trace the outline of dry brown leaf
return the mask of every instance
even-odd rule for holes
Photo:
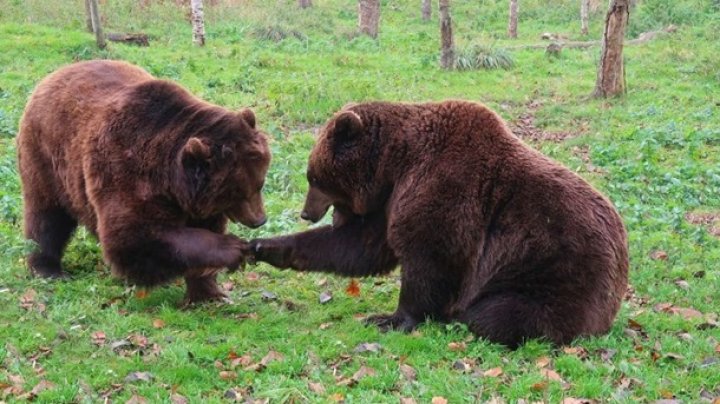
[[[144,289],[138,289],[135,293],[135,297],[138,299],[146,299],[149,294],[148,290]]]
[[[555,371],[550,369],[541,369],[540,374],[544,377],[552,381],[556,381],[561,382],[563,381],[562,377]]]
[[[670,391],[666,389],[661,389],[660,392],[661,397],[662,397],[665,399],[671,399],[675,398],[675,395]]]
[[[486,377],[494,377],[492,378],[498,377],[503,374],[503,369],[500,367],[496,367],[491,369],[490,369],[483,372],[483,376]]]
[[[465,351],[467,347],[466,343],[462,341],[460,342],[450,342],[448,345],[449,350],[454,351]]]
[[[377,373],[376,372],[373,368],[367,367],[363,365],[364,366],[361,366],[359,370],[353,374],[352,378],[359,381],[361,379],[366,376],[373,376]]]
[[[276,351],[272,350],[271,350],[261,359],[260,363],[266,366],[270,363],[274,361],[281,361],[284,359],[284,355]]]
[[[550,358],[546,356],[541,356],[543,357],[538,358],[535,363],[537,368],[543,368],[547,367],[550,363]]]
[[[148,400],[145,398],[136,394],[134,394],[130,399],[125,402],[125,404],[147,404]]]
[[[237,373],[233,371],[220,371],[219,374],[220,379],[225,380],[233,380],[237,378]]]
[[[256,282],[258,281],[260,277],[258,273],[256,272],[246,272],[245,275],[246,280],[250,282]]]
[[[563,348],[564,353],[576,356],[581,359],[585,359],[588,355],[588,353],[586,349],[582,347],[567,347]]]
[[[541,381],[531,385],[531,389],[534,391],[544,391],[548,386],[548,382],[546,381]]]
[[[175,393],[174,393],[170,395],[170,400],[172,404],[188,404],[189,400],[185,397],[179,394]]]
[[[434,404],[447,404],[448,402],[449,401],[445,398],[440,396],[436,396],[432,398],[431,403]]]
[[[327,398],[331,401],[336,402],[340,402],[344,401],[345,398],[343,394],[339,393],[336,393],[332,394]]]
[[[405,397],[401,397],[400,400],[400,404],[417,404],[417,403],[414,398]]]
[[[400,364],[399,368],[401,373],[407,381],[415,381],[417,377],[417,373],[415,369],[412,367],[406,364]]]
[[[325,394],[325,387],[320,383],[309,382],[308,385],[309,390],[313,392],[313,393],[320,394],[320,395]]]
[[[164,328],[165,326],[165,322],[161,319],[154,319],[152,322],[152,324],[153,328],[158,329]]]
[[[234,369],[239,366],[244,367],[245,367],[249,366],[252,362],[252,357],[248,354],[233,358],[230,361],[230,365],[231,369]]]
[[[656,251],[652,251],[649,255],[651,259],[656,260],[660,260],[664,261],[668,259],[668,255],[667,252],[660,250],[654,250]]]
[[[101,346],[105,344],[106,340],[106,334],[102,331],[96,331],[91,334],[91,339],[92,343],[98,346]]]
[[[351,279],[345,291],[349,296],[356,297],[360,296],[360,290],[358,282],[354,279]]]
[[[327,322],[329,323],[324,323],[320,324],[319,329],[321,330],[325,330],[332,326],[333,323],[331,322]]]
[[[699,311],[695,309],[691,308],[671,307],[668,312],[682,316],[684,319],[688,320],[698,318],[702,318],[703,314]]]
[[[583,398],[573,398],[569,397],[562,400],[561,404],[596,404],[597,402],[596,400]]]

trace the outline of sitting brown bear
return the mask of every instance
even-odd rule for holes
[[[367,320],[385,329],[411,330],[427,318],[463,322],[477,335],[515,348],[528,338],[544,338],[561,345],[581,335],[596,335],[608,331],[619,308],[627,283],[628,259],[626,233],[620,217],[609,201],[580,177],[525,145],[510,132],[500,117],[481,104],[459,101],[422,104],[370,103],[348,106],[336,114],[324,127],[310,156],[307,174],[309,189],[302,217],[317,222],[333,204],[333,225],[282,237],[255,240],[250,243],[256,259],[281,268],[328,272],[354,277],[389,273],[399,262],[403,269],[399,305],[393,314],[372,316]]]
[[[253,111],[246,109],[236,113],[204,102],[174,83],[156,79],[138,67],[119,61],[89,61],[64,67],[43,80],[32,95],[21,122],[18,138],[18,156],[24,203],[25,235],[40,247],[27,258],[31,271],[43,277],[64,277],[60,262],[63,250],[77,225],[82,224],[98,237],[114,273],[140,285],[152,286],[183,276],[187,283],[186,300],[191,302],[224,297],[216,282],[216,275],[223,267],[236,268],[243,262],[248,247],[247,242],[225,232],[228,218],[251,227],[261,226],[266,221],[261,192],[270,157],[265,135],[257,130]]]

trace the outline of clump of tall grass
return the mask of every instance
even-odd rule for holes
[[[515,64],[514,59],[510,52],[506,49],[484,45],[471,45],[460,51],[456,59],[456,67],[458,70],[493,69],[511,69]]]

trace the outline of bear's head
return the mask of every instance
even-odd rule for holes
[[[342,224],[343,218],[337,216],[356,215],[366,215],[383,208],[389,194],[389,184],[377,168],[382,165],[380,161],[382,153],[381,136],[378,126],[365,122],[358,113],[347,107],[335,115],[321,130],[317,141],[310,155],[307,173],[309,188],[301,218],[315,222],[319,221],[325,214],[331,205],[335,208],[334,225]]]
[[[270,161],[270,154],[266,137],[262,132],[256,129],[254,113],[247,108],[237,113],[225,112],[217,117],[210,119],[188,138],[178,155],[179,168],[184,190],[178,194],[182,206],[197,218],[205,218],[222,213],[231,220],[253,228],[263,225],[267,221],[261,192]]]

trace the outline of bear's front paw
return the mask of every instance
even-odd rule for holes
[[[386,332],[391,330],[395,330],[405,332],[412,332],[420,322],[410,316],[396,312],[391,314],[382,314],[369,316],[365,320],[365,325],[375,325],[379,328],[381,332]]]
[[[276,239],[255,239],[250,241],[250,261],[255,262],[262,261],[278,268],[289,268],[291,261],[292,247],[283,242]]]
[[[233,235],[225,235],[224,242],[221,248],[225,256],[226,267],[233,272],[239,268],[244,268],[246,262],[252,255],[250,251],[250,246],[248,242]]]

